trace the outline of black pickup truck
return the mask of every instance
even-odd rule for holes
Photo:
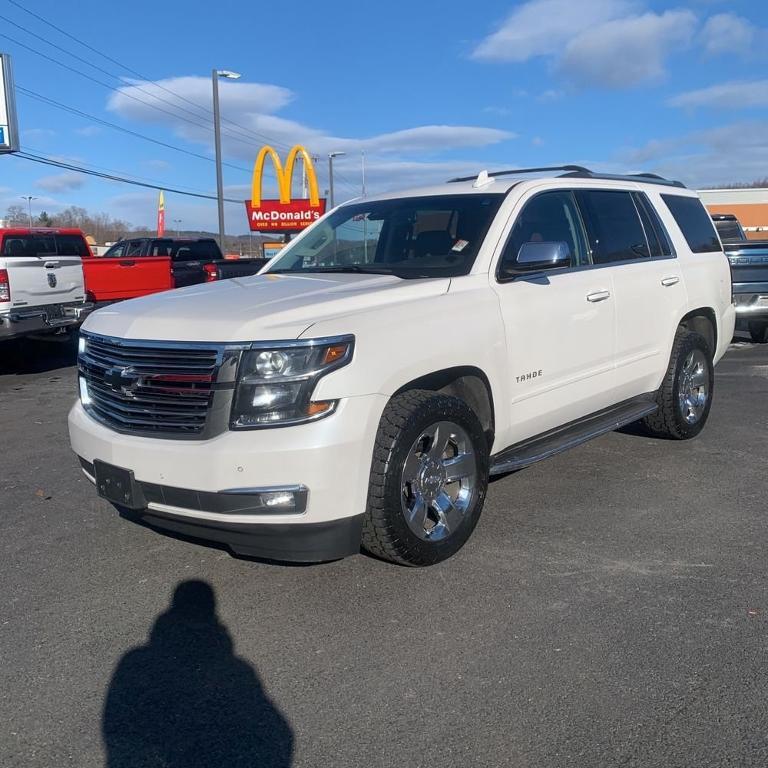
[[[738,242],[724,242],[724,249],[731,266],[734,299],[737,315],[737,328],[748,330],[754,343],[768,343],[768,241],[743,240]]]
[[[105,257],[136,258],[151,256],[169,256],[171,260],[171,267],[175,287],[182,287],[210,281],[246,276],[256,274],[269,260],[262,258],[225,260],[216,240],[209,238],[152,238],[144,237],[123,240],[113,245],[104,255]]]

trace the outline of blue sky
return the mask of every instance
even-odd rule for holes
[[[259,146],[268,138],[281,151],[298,141],[323,158],[318,167],[321,187],[327,187],[326,157],[329,151],[347,151],[336,163],[337,200],[360,194],[362,151],[366,155],[368,191],[436,181],[481,169],[576,162],[611,171],[651,170],[674,176],[696,187],[768,177],[768,22],[759,2],[615,0],[488,0],[478,3],[391,0],[374,13],[366,3],[346,1],[197,5],[172,1],[117,4],[80,0],[75,7],[43,0],[0,0],[0,51],[12,53],[17,86],[200,157],[195,157],[128,135],[45,104],[22,92],[17,96],[23,150],[166,185],[209,193],[215,190],[210,107],[210,71],[214,66],[244,73],[238,82],[221,82],[224,135],[226,196],[240,200],[248,195],[251,168]],[[23,195],[36,195],[35,206],[52,212],[71,203],[123,218],[137,225],[153,223],[156,193],[36,164],[16,157],[0,157],[0,214]],[[182,228],[216,228],[215,203],[171,194],[166,196],[167,220],[182,219]],[[227,231],[247,231],[243,206],[227,205]],[[107,60],[24,11],[24,7],[116,60]],[[110,86],[102,86],[39,56],[41,52]]]

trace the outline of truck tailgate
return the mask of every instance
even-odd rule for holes
[[[171,259],[167,256],[124,258],[92,257],[83,260],[86,289],[89,299],[98,302],[113,301],[138,297],[174,288],[171,270]]]
[[[69,302],[83,301],[85,295],[83,287],[83,270],[80,257],[68,256],[62,257],[58,256],[44,257],[29,256],[19,257],[0,257],[0,261],[8,273],[11,295],[11,307],[18,307],[48,305]]]

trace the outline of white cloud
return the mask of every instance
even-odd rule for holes
[[[565,95],[564,91],[556,89],[548,89],[543,92],[538,96],[536,100],[541,103],[549,103],[553,102],[558,101]]]
[[[645,12],[646,3],[639,0],[529,0],[516,8],[497,30],[482,41],[472,52],[474,59],[513,62],[523,62],[535,57],[546,57],[561,75],[583,85],[595,85],[609,88],[628,87],[659,79],[665,74],[665,62],[673,53],[689,48],[699,23],[695,14],[688,10],[669,10],[662,13]],[[735,18],[727,15],[732,26]],[[724,26],[722,20],[713,27]]]
[[[621,158],[626,165],[643,165],[645,170],[651,170],[668,177],[682,179],[689,187],[698,188],[741,182],[749,182],[768,176],[768,120],[731,123],[715,128],[664,139],[656,139],[639,148],[625,151]]]
[[[660,79],[665,73],[665,60],[672,52],[688,49],[697,25],[697,18],[690,10],[665,11],[661,14],[649,13],[611,21],[581,33],[569,42],[559,63],[559,69],[570,78],[582,84],[596,84],[611,88],[620,88]]]
[[[747,19],[730,13],[721,13],[710,17],[705,23],[701,33],[701,44],[705,52],[710,55],[728,54],[744,55],[750,51],[755,37],[755,28]]]
[[[59,193],[82,188],[86,182],[85,177],[81,174],[73,172],[66,172],[59,174],[47,176],[38,179],[34,182],[36,187],[52,193]]]
[[[304,144],[311,152],[323,155],[331,151],[378,153],[437,153],[451,149],[488,146],[515,137],[509,132],[486,127],[435,125],[420,126],[364,138],[335,136],[325,131],[274,114],[291,101],[294,95],[285,88],[271,85],[222,82],[220,90],[221,109],[223,117],[223,143],[227,156],[253,161],[260,144],[269,143],[282,148],[298,143]],[[203,104],[210,99],[210,79],[201,77],[180,77],[153,83],[129,84],[119,89],[109,99],[108,108],[125,118],[166,125],[188,141],[211,146],[211,117],[202,115],[197,119],[153,98],[173,99],[163,88],[178,93],[196,104]],[[194,106],[182,105],[194,112]],[[162,108],[162,113],[152,107]]]
[[[630,13],[637,4],[629,0],[529,0],[516,8],[496,31],[483,40],[471,54],[476,59],[515,62],[523,62],[537,56],[556,56],[567,42],[582,32]]]
[[[44,128],[30,128],[21,130],[23,139],[27,139],[46,138],[55,136],[56,134],[55,130]]]
[[[89,138],[98,135],[102,132],[102,128],[100,126],[91,124],[80,128],[75,129],[75,133],[79,136]]]
[[[755,81],[733,81],[682,93],[667,100],[669,106],[693,109],[700,108],[734,109],[743,108],[768,107],[768,80],[757,80]]]

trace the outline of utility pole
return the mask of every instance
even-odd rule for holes
[[[335,204],[334,199],[334,191],[333,168],[333,158],[345,155],[347,153],[340,151],[336,151],[328,153],[329,175],[329,208],[333,208]]]
[[[215,150],[217,181],[217,201],[218,207],[219,241],[220,249],[224,252],[225,225],[224,212],[222,160],[221,137],[221,124],[218,83],[218,78],[239,79],[241,75],[233,71],[212,69],[213,111],[215,142]]]
[[[365,152],[361,150],[361,161],[362,183],[362,197],[364,198],[366,195],[366,173],[365,156]]]
[[[22,196],[21,199],[27,200],[28,206],[28,220],[29,228],[32,228],[32,224],[31,203],[32,201],[38,199],[37,197],[29,196]]]

